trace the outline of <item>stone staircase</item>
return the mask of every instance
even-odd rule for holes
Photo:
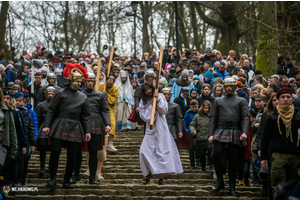
[[[143,131],[133,131],[131,132],[117,132],[117,138],[114,142],[114,146],[121,152],[118,155],[108,154],[108,159],[104,164],[102,171],[103,177],[106,179],[100,181],[100,185],[88,185],[88,176],[83,176],[82,180],[77,182],[74,189],[61,189],[66,161],[66,151],[63,150],[60,157],[60,163],[57,175],[57,189],[51,189],[46,186],[50,175],[46,173],[44,178],[39,178],[39,156],[38,152],[32,155],[28,169],[28,183],[27,187],[38,187],[38,191],[32,192],[13,192],[11,191],[6,199],[27,200],[95,200],[103,199],[107,200],[132,199],[140,200],[149,199],[182,199],[186,200],[191,199],[206,200],[210,199],[215,200],[229,200],[233,199],[248,200],[262,200],[266,199],[259,196],[260,187],[236,187],[237,193],[240,197],[233,197],[227,196],[227,189],[217,193],[210,192],[215,182],[211,173],[200,174],[200,166],[194,170],[190,170],[188,154],[188,150],[180,150],[180,155],[184,171],[184,174],[179,174],[165,175],[166,185],[158,186],[158,175],[154,175],[150,185],[145,186],[141,184],[142,175],[139,163],[139,150],[143,137]],[[84,159],[82,165],[81,172],[84,173],[87,167],[84,155]],[[46,169],[48,169],[49,151],[46,158]],[[228,183],[228,179],[224,180]]]

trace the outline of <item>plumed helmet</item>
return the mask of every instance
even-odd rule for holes
[[[89,72],[88,75],[88,79],[86,80],[92,81],[96,81],[96,75],[93,73]]]

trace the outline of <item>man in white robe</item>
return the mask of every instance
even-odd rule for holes
[[[119,90],[119,96],[117,104],[117,116],[116,131],[125,130],[131,130],[131,123],[128,119],[132,111],[132,108],[134,104],[133,101],[133,89],[131,85],[128,73],[123,70],[121,70],[119,74],[119,76],[116,80],[116,83],[115,83]]]
[[[140,150],[140,164],[143,175],[147,177],[143,180],[143,184],[147,184],[149,178],[153,174],[159,174],[159,185],[164,185],[165,183],[163,179],[164,174],[181,173],[183,172],[182,166],[177,147],[173,138],[169,130],[165,115],[167,114],[168,110],[168,103],[162,93],[154,93],[154,86],[149,83],[143,83],[141,90],[141,99],[139,104],[140,108],[139,110],[140,116],[146,123],[146,129],[145,134]],[[152,108],[152,101],[153,97],[157,97],[157,102],[154,120],[153,128],[154,129],[150,130],[150,123]]]

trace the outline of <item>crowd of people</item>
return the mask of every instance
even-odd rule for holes
[[[145,136],[140,151],[140,160],[143,176],[142,184],[149,184],[153,174],[160,174],[158,184],[165,185],[164,174],[183,172],[178,150],[181,142],[192,141],[188,148],[190,163],[190,170],[195,170],[196,166],[202,167],[199,173],[213,173],[218,184],[211,190],[216,193],[225,188],[224,179],[228,171],[229,183],[229,195],[236,196],[236,185],[245,187],[261,186],[260,194],[264,197],[269,195],[270,199],[287,199],[289,195],[299,200],[300,135],[300,69],[289,55],[285,56],[283,62],[279,56],[276,73],[270,76],[264,75],[245,53],[237,60],[235,50],[230,50],[226,56],[219,51],[207,47],[202,55],[195,49],[191,50],[187,49],[179,56],[176,49],[166,44],[161,64],[157,52],[150,53],[145,52],[142,59],[138,59],[134,54],[130,57],[117,55],[117,47],[112,55],[63,53],[58,50],[54,54],[45,48],[37,47],[33,54],[23,53],[20,60],[0,61],[0,104],[0,172],[2,185],[22,186],[27,184],[27,173],[30,156],[38,148],[40,156],[40,178],[45,176],[46,151],[50,150],[49,172],[50,176],[48,186],[56,187],[56,176],[61,148],[67,148],[67,162],[63,184],[63,188],[70,189],[83,177],[80,173],[81,163],[86,160],[88,164],[85,174],[89,176],[89,184],[99,184],[98,180],[104,179],[101,173],[102,167],[107,158],[106,152],[119,153],[113,143],[117,131],[128,131],[144,130]],[[155,118],[157,123],[150,129],[150,121],[153,98],[157,99]],[[161,67],[159,82],[155,82],[159,63]],[[130,119],[131,114],[137,115],[138,121]],[[108,67],[108,60],[111,55],[113,63]],[[154,91],[157,84],[159,85],[157,93]]]

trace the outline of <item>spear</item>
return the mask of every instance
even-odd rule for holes
[[[164,48],[165,47],[161,46],[160,51],[159,60],[157,68],[156,80],[155,89],[155,93],[157,93],[158,92],[159,84],[160,75],[162,63],[163,53]],[[152,130],[154,121],[154,117],[156,108],[156,104],[157,98],[155,97],[153,97],[152,108],[150,123],[150,130]]]

